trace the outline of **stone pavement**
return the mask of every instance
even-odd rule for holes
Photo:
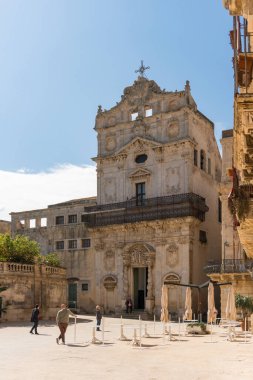
[[[238,379],[247,380],[253,378],[253,339],[249,338],[247,344],[242,337],[239,341],[233,342],[227,341],[223,328],[215,326],[213,335],[199,336],[187,336],[181,335],[178,341],[178,324],[171,324],[176,341],[168,341],[168,336],[162,336],[163,329],[160,321],[156,323],[154,336],[154,322],[142,322],[142,329],[144,333],[144,323],[147,323],[147,329],[152,338],[142,338],[143,347],[133,347],[130,341],[121,341],[117,339],[120,335],[120,319],[110,318],[105,318],[105,344],[97,345],[91,344],[94,317],[85,316],[83,320],[79,319],[77,323],[76,334],[76,341],[74,341],[75,331],[73,322],[69,325],[66,338],[66,345],[57,345],[58,327],[52,322],[42,322],[38,329],[40,335],[33,335],[29,333],[31,323],[0,323],[0,330],[0,380],[54,380],[85,379],[90,380],[102,378],[104,380],[110,379],[172,380],[176,379],[199,380],[228,380]],[[139,321],[133,320],[124,320],[124,334],[132,340],[134,327],[139,332]],[[97,332],[97,337],[102,339],[102,332]],[[181,334],[183,329],[181,324]]]

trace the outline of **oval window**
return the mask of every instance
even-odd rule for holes
[[[142,155],[138,155],[135,159],[135,162],[139,164],[140,163],[144,163],[147,159],[148,158],[146,154],[140,154]]]

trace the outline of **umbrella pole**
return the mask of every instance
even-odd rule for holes
[[[142,338],[141,333],[141,326],[142,328],[141,323],[141,317],[139,314],[139,347],[141,348],[142,343],[141,338]]]
[[[247,327],[247,323],[246,318],[245,316],[244,326],[245,330],[245,344],[247,341],[246,334],[247,330],[246,332]]]
[[[153,325],[154,332],[154,336],[155,334],[155,326],[156,318],[154,313],[154,327]]]
[[[76,327],[77,323],[76,322],[77,318],[75,318],[75,322],[74,331],[74,342],[76,342]]]
[[[180,340],[181,331],[180,320],[180,316],[178,319],[178,339]]]

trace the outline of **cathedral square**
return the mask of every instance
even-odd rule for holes
[[[229,34],[234,75],[234,125],[222,132],[220,152],[215,135],[214,122],[202,113],[192,95],[190,78],[184,78],[186,84],[178,91],[163,89],[162,84],[152,80],[152,72],[143,60],[136,71],[136,79],[122,90],[115,105],[108,109],[98,105],[94,129],[97,139],[97,148],[92,159],[96,165],[97,195],[51,204],[46,208],[11,212],[11,222],[0,219],[0,231],[10,246],[16,236],[27,237],[39,244],[41,255],[29,263],[2,259],[0,263],[0,301],[1,333],[4,343],[2,375],[7,379],[34,378],[60,379],[81,378],[95,379],[101,374],[104,379],[134,379],[141,378],[150,380],[177,379],[250,379],[252,371],[251,353],[253,322],[253,83],[253,8],[251,0],[223,0],[223,6],[231,17],[232,29]],[[64,338],[64,333],[57,338],[58,329],[54,321],[57,313],[67,305],[72,319]],[[31,311],[36,304],[40,306],[44,321],[37,320],[40,338],[29,333]],[[49,253],[59,260],[57,266],[43,260]],[[11,369],[15,355],[15,371]],[[29,367],[31,361],[37,364]]]

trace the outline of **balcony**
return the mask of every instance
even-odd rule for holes
[[[226,259],[221,262],[221,261],[211,262],[203,268],[205,273],[207,274],[232,273],[248,273],[253,271],[253,260],[232,259]]]
[[[132,199],[124,202],[86,207],[84,209],[85,212],[82,216],[82,221],[87,224],[88,227],[93,227],[117,224],[131,223],[143,221],[182,217],[192,216],[204,222],[205,214],[209,209],[206,204],[204,198],[192,193],[183,194],[144,199],[143,199],[141,205],[137,205],[136,199]]]

